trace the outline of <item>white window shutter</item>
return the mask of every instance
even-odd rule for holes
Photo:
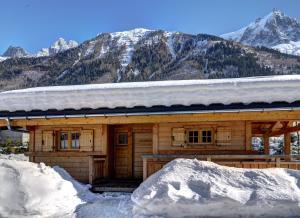
[[[42,134],[42,151],[53,151],[54,145],[54,138],[53,131],[43,131]]]
[[[93,130],[82,130],[80,134],[80,142],[79,147],[80,145],[80,151],[93,151],[93,146],[94,142],[93,138],[94,138]]]
[[[231,135],[231,128],[223,127],[218,127],[217,130],[217,145],[230,145],[231,143],[232,136]]]
[[[181,147],[185,145],[185,129],[183,128],[173,128],[172,131],[172,146],[179,147]]]

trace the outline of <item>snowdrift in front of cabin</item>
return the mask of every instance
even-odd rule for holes
[[[77,206],[93,198],[93,194],[88,191],[88,187],[81,184],[73,179],[64,169],[57,167],[52,168],[44,165],[43,163],[37,164],[23,161],[4,159],[1,156],[0,161],[0,217],[71,217]]]
[[[300,211],[300,171],[281,169],[241,169],[222,166],[209,162],[185,159],[176,159],[168,164],[162,169],[148,178],[132,195],[132,200],[135,204],[134,209],[134,213],[137,217],[146,215],[156,215],[166,217],[202,216],[215,217],[262,217],[299,217]]]

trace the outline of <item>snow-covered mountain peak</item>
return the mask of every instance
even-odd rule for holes
[[[60,52],[62,52],[69,49],[74,48],[78,46],[78,43],[76,41],[72,40],[67,41],[63,38],[61,37],[56,41],[48,48],[44,48],[40,50],[37,54],[38,57],[43,56],[47,56],[56,54]]]
[[[135,28],[137,29],[129,30],[130,31],[115,32],[110,34],[113,39],[118,39],[118,42],[122,44],[135,43],[137,42],[143,37],[150,32],[154,31],[142,28]]]
[[[256,19],[255,22],[250,23],[249,25],[238,30],[237,31],[221,35],[225,39],[236,41],[246,45],[255,46],[263,46],[272,48],[281,44],[287,44],[287,43],[300,41],[300,23],[294,18],[290,17],[286,15],[280,10],[275,9],[265,17]]]
[[[72,48],[77,47],[78,45],[78,43],[76,41],[72,40],[67,41],[63,38],[60,37],[60,38],[49,47],[52,49],[54,49],[59,52],[62,51]]]

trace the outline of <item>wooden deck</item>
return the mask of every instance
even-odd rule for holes
[[[261,169],[266,168],[284,168],[291,169],[300,170],[300,155],[278,155],[274,156],[270,155],[208,155],[164,155],[159,154],[155,155],[143,155],[143,178],[144,180],[148,177],[162,168],[167,163],[177,158],[184,158],[211,161],[218,164],[225,166],[241,168]]]

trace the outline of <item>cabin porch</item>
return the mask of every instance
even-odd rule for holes
[[[274,167],[300,170],[300,155],[291,155],[291,133],[296,132],[300,130],[300,125],[295,121],[267,121],[261,122],[257,121],[253,122],[246,121],[244,130],[245,134],[245,143],[240,150],[222,150],[217,146],[217,150],[209,149],[200,149],[196,150],[187,146],[172,148],[167,151],[160,148],[160,143],[163,133],[158,124],[150,125],[116,125],[109,127],[111,136],[109,142],[110,149],[106,158],[102,159],[96,156],[90,156],[90,176],[89,181],[96,187],[105,187],[110,186],[114,187],[119,183],[121,188],[124,183],[126,188],[131,186],[129,181],[135,181],[131,184],[137,184],[157,171],[170,161],[177,158],[186,158],[211,161],[221,165],[242,168],[272,168]],[[284,135],[284,140],[283,153],[278,155],[271,155],[269,138]],[[117,164],[116,149],[118,149],[118,135],[127,133],[129,137],[125,144],[123,143],[121,147],[125,152]],[[263,150],[258,151],[253,149],[251,144],[253,137],[259,137],[263,139]],[[147,147],[147,153],[140,151],[137,158],[135,152],[137,147],[141,146],[141,142],[145,144],[141,147]],[[100,174],[98,170],[103,170]],[[202,124],[193,124],[197,126]],[[121,173],[120,175],[115,173]]]

